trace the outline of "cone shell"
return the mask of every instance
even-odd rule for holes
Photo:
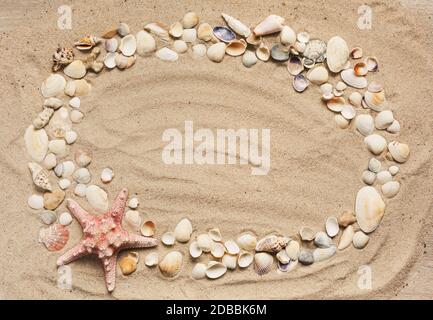
[[[266,18],[255,27],[253,33],[257,36],[261,36],[270,34],[278,32],[279,32],[283,29],[285,19],[279,16],[275,15],[270,15]]]
[[[39,233],[39,237],[40,241],[44,244],[49,251],[58,251],[64,248],[69,238],[69,231],[63,226],[59,224],[55,224],[49,227],[41,229]]]
[[[354,229],[352,225],[348,225],[344,230],[340,239],[340,241],[338,245],[338,249],[341,250],[342,250],[348,247],[352,242],[354,234]]]
[[[259,241],[258,242],[255,249],[257,252],[261,252],[276,253],[280,251],[286,247],[290,240],[289,238],[279,236],[271,235],[264,238]]]
[[[137,267],[138,260],[139,258],[138,253],[134,252],[129,252],[119,260],[119,266],[123,275],[127,275],[131,274],[136,271]]]
[[[254,255],[254,268],[255,272],[259,275],[265,275],[263,274],[269,273],[273,265],[273,259],[272,255],[269,254],[264,252],[261,252]]]
[[[180,271],[182,266],[183,258],[182,254],[178,251],[172,251],[167,254],[162,260],[159,264],[159,268],[162,274],[167,277],[171,278],[176,276]]]
[[[38,164],[34,162],[28,164],[29,169],[31,170],[32,176],[33,181],[36,186],[44,190],[52,191],[52,186],[49,180],[50,175],[49,171],[43,168]]]
[[[381,221],[385,211],[385,204],[376,189],[370,186],[366,186],[359,190],[356,198],[355,209],[357,221],[359,226],[364,233],[369,233],[375,230]]]
[[[249,27],[248,27],[240,21],[231,16],[228,15],[222,12],[222,16],[230,28],[239,35],[245,38],[247,38],[251,33],[251,31]]]

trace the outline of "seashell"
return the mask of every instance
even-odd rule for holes
[[[136,271],[139,258],[139,257],[138,253],[134,252],[128,252],[127,254],[122,257],[119,261],[119,266],[123,275],[129,275]]]
[[[226,46],[225,43],[219,42],[221,43],[216,43],[209,47],[207,51],[207,55],[208,57],[211,61],[219,63],[220,62],[224,59]]]
[[[140,230],[142,235],[146,237],[151,237],[155,235],[156,226],[154,222],[150,220],[146,221],[141,225],[141,226]]]
[[[306,44],[304,51],[303,49],[302,55],[306,58],[314,62],[315,63],[320,63],[324,62],[326,55],[326,44],[323,40],[315,39],[310,41]],[[299,33],[298,36],[300,35]]]
[[[298,261],[302,264],[308,266],[306,265],[310,265],[314,263],[314,256],[312,252],[308,250],[301,250],[299,254]]]
[[[329,99],[325,99],[325,100],[329,100],[333,98],[333,93],[332,95],[333,89],[333,88],[332,84],[328,83],[327,83],[320,85],[320,89],[323,95],[322,98],[325,97],[329,97]]]
[[[67,82],[65,87],[64,89],[64,93],[68,96],[73,97],[75,95],[76,89],[76,84],[74,80],[71,80]]]
[[[236,39],[236,35],[235,34],[232,30],[227,27],[221,26],[217,26],[213,28],[213,33],[216,38],[224,42],[228,43]]]
[[[336,84],[335,89],[338,91],[345,91],[343,90],[347,89],[347,85],[344,82],[340,81]]]
[[[363,51],[361,47],[354,47],[350,52],[350,57],[353,59],[358,59],[362,58],[363,54]]]
[[[32,195],[28,198],[27,202],[28,206],[33,209],[35,210],[39,210],[44,208],[44,200],[42,196],[38,195]]]
[[[387,129],[394,121],[393,112],[389,110],[387,110],[379,112],[375,118],[375,125],[377,129],[382,130]]]
[[[212,248],[211,251],[211,255],[216,258],[219,258],[223,257],[226,251],[224,245],[220,243],[215,243]]]
[[[394,120],[390,126],[386,129],[389,133],[396,134],[400,132],[400,123],[396,120]]]
[[[71,183],[72,182],[68,179],[64,178],[64,179],[59,180],[58,184],[61,189],[64,190],[65,190],[70,187]]]
[[[392,176],[390,172],[388,170],[384,170],[377,173],[377,178],[376,180],[379,185],[382,185],[392,180]]]
[[[335,237],[339,232],[339,225],[338,220],[336,217],[330,216],[332,217],[327,218],[325,225],[326,232],[330,238]]]
[[[341,112],[346,104],[346,102],[344,98],[342,97],[334,97],[326,102],[327,106],[328,109],[334,112]]]
[[[388,144],[388,149],[393,159],[394,160],[399,163],[403,163],[407,161],[410,155],[410,150],[408,145],[406,144],[395,141],[393,141]]]
[[[208,234],[201,234],[197,236],[197,244],[199,248],[205,252],[209,252],[212,250],[214,243],[213,241]]]
[[[249,37],[251,33],[251,32],[250,28],[237,19],[224,13],[221,14],[221,15],[231,29],[232,30],[239,35],[245,38]]]
[[[326,68],[322,66],[318,66],[311,69],[307,72],[307,79],[311,82],[317,85],[320,85],[328,81],[328,76],[329,78],[328,72]]]
[[[104,168],[101,173],[101,180],[103,183],[107,183],[111,182],[114,177],[114,173],[113,169],[109,168]]]
[[[231,56],[239,56],[245,53],[247,45],[247,43],[242,39],[238,40],[234,40],[229,43],[226,47],[226,53]]]
[[[185,53],[188,49],[188,47],[185,41],[181,40],[175,40],[173,44],[173,48],[175,52],[180,53]]]
[[[299,74],[294,77],[292,85],[295,90],[300,93],[306,90],[309,85],[309,82],[305,76],[301,74]]]
[[[112,38],[106,41],[105,42],[105,47],[106,51],[112,53],[116,52],[119,46],[118,40],[116,38]]]
[[[348,120],[352,120],[356,115],[356,111],[351,105],[347,104],[345,104],[342,109],[341,114],[344,118]]]
[[[290,238],[273,235],[270,235],[258,241],[255,249],[257,252],[261,252],[276,253],[280,251],[286,247],[290,240]]]
[[[314,242],[314,243],[317,247],[322,248],[328,248],[333,244],[332,241],[325,232],[321,231],[320,231],[315,235]]]
[[[352,87],[360,89],[365,88],[366,88],[368,84],[366,78],[361,76],[358,76],[354,73],[356,72],[352,69],[346,69],[341,72],[341,79],[348,85]]]
[[[316,233],[315,233],[313,229],[309,227],[304,226],[300,229],[299,233],[303,241],[310,241],[314,239]]]
[[[77,123],[81,122],[84,117],[84,114],[81,112],[77,110],[72,110],[70,114],[70,118],[73,123]]]
[[[286,247],[285,250],[288,256],[291,260],[298,260],[299,255],[300,251],[300,247],[299,242],[293,240],[289,242]]]
[[[365,145],[366,144],[368,150],[374,154],[377,155],[381,154],[385,149],[387,144],[386,139],[383,137],[377,134],[370,134],[372,135],[368,135],[364,140]]]
[[[49,171],[43,168],[38,164],[34,162],[32,162],[28,164],[29,169],[31,170],[32,176],[33,181],[36,186],[44,190],[52,191],[52,186],[49,180],[50,175]]]
[[[95,46],[100,43],[101,39],[95,36],[90,35],[82,38],[75,42],[74,45],[78,50],[82,51],[86,51],[91,49]]]
[[[243,54],[242,61],[243,65],[248,68],[252,67],[253,66],[257,63],[258,60],[255,54],[251,51],[247,51]]]
[[[182,266],[183,258],[182,253],[178,251],[171,251],[166,255],[158,265],[161,272],[164,276],[169,277],[171,278],[176,276],[180,271]]]
[[[384,110],[386,107],[386,99],[384,90],[377,92],[366,91],[364,96],[364,100],[368,107],[375,111],[379,112]]]
[[[55,212],[50,210],[44,210],[40,215],[40,217],[43,223],[47,225],[51,225],[52,224],[57,220],[57,216]]]
[[[178,60],[178,54],[174,51],[168,48],[165,47],[160,49],[156,52],[156,57],[164,61],[168,61],[173,62]]]
[[[349,98],[349,102],[353,105],[360,108],[363,97],[361,93],[357,92],[354,92],[350,94]]]
[[[44,108],[44,110],[38,114],[37,118],[34,119],[33,122],[32,122],[35,129],[40,129],[46,126],[54,112],[54,109],[50,108]]]
[[[237,266],[237,255],[234,255],[226,254],[222,257],[222,261],[221,261],[227,268],[227,269],[231,270],[235,270]]]
[[[69,212],[63,212],[59,217],[59,223],[64,226],[70,225],[72,222],[72,217]]]
[[[355,223],[357,220],[353,212],[351,211],[344,211],[340,216],[338,220],[341,227],[346,227],[351,224]]]
[[[64,48],[57,48],[56,52],[53,55],[53,65],[52,69],[54,73],[58,71],[63,67],[71,63],[74,59],[74,54],[72,48],[68,48],[62,47]]]
[[[186,29],[195,27],[199,22],[199,18],[197,14],[194,12],[189,12],[185,14],[182,20],[182,27]]]
[[[399,167],[397,166],[390,166],[388,169],[392,176],[393,174],[393,176],[396,175],[399,171]]]
[[[48,108],[52,108],[52,109],[56,110],[63,106],[63,101],[57,98],[51,97],[52,98],[45,99],[44,102],[43,106]]]
[[[128,203],[128,207],[132,209],[137,209],[139,205],[139,201],[138,198],[134,197],[130,199]]]
[[[246,250],[254,250],[257,244],[257,238],[252,235],[247,233],[239,236],[236,241],[241,249]]]
[[[240,249],[237,243],[233,240],[229,240],[225,242],[224,245],[228,254],[235,255],[237,255],[240,251]]]
[[[237,262],[239,267],[242,268],[246,268],[251,265],[254,260],[254,256],[252,253],[245,251],[243,251],[239,254]]]
[[[186,42],[187,43],[195,43],[197,39],[197,30],[193,28],[191,29],[184,29],[183,31],[182,40]]]
[[[180,22],[176,22],[172,24],[169,29],[169,33],[172,37],[176,38],[180,38],[182,36],[183,32],[183,27],[181,23]]]
[[[301,54],[305,51],[306,47],[306,44],[302,42],[297,41],[293,46],[294,51],[295,49],[296,54]],[[309,64],[313,64],[313,66],[315,62],[311,60]],[[306,66],[305,64],[304,62],[304,66]],[[308,58],[307,60],[309,60]]]
[[[138,211],[133,210],[129,210],[125,213],[125,217],[124,219],[128,227],[135,232],[137,232],[139,231],[142,224],[142,220]]]
[[[212,40],[215,39],[215,36],[214,36],[212,27],[207,23],[203,23],[198,27],[197,34],[197,35],[199,39],[204,41],[207,42]]]
[[[296,41],[297,38],[296,35],[295,31],[293,29],[286,25],[287,26],[283,26],[280,35],[280,42],[284,45],[293,45]]]
[[[253,33],[252,33],[246,38],[246,42],[251,45],[256,46],[261,44],[261,37],[259,36],[257,36]]]
[[[269,254],[264,252],[259,252],[261,253],[256,253],[254,256],[254,268],[255,272],[259,275],[263,275],[269,272],[270,272],[271,269],[273,265],[273,259],[272,255]]]
[[[342,38],[338,36],[334,36],[329,40],[327,44],[326,55],[327,65],[331,72],[337,73],[343,70],[349,58],[349,50],[346,41]]]
[[[374,72],[378,71],[378,61],[376,57],[367,57],[365,62],[367,66],[368,71],[370,72]]]
[[[389,181],[382,185],[381,189],[384,196],[388,198],[392,198],[397,195],[400,189],[400,183],[397,181]]]
[[[197,241],[192,241],[189,247],[189,252],[191,256],[191,257],[196,258],[200,257],[203,251],[199,246]]]
[[[66,155],[67,151],[66,143],[65,140],[56,139],[54,140],[50,140],[48,144],[48,147],[49,151],[57,156],[58,156],[62,157]]]
[[[82,149],[78,149],[75,153],[75,161],[79,167],[83,167],[87,166],[91,163],[92,159],[92,154],[90,151]]]
[[[159,256],[157,252],[155,252],[148,254],[145,258],[145,265],[149,267],[152,267],[157,265],[159,261]]]
[[[278,62],[283,62],[288,60],[290,56],[289,49],[286,47],[280,44],[275,44],[271,49],[271,55],[272,59]]]
[[[89,203],[96,211],[101,212],[106,212],[108,209],[108,198],[107,194],[104,190],[99,187],[95,185],[91,185],[86,188],[86,198]]]
[[[340,241],[338,247],[339,250],[342,250],[348,247],[352,242],[354,234],[354,229],[352,225],[348,225],[344,230],[340,239]]]
[[[369,240],[369,236],[365,234],[361,231],[357,231],[353,236],[353,240],[352,241],[355,248],[360,249],[364,248],[367,244]]]
[[[120,23],[117,29],[117,33],[122,37],[124,37],[130,34],[130,27],[125,23]]]
[[[192,278],[196,280],[204,279],[206,277],[206,273],[207,267],[205,264],[201,263],[197,263],[193,268],[191,274]]]
[[[108,69],[112,69],[116,67],[116,57],[119,55],[116,53],[109,53],[105,56],[104,60],[104,64]]]
[[[208,233],[209,237],[214,241],[218,242],[222,241],[222,237],[219,229],[217,228],[212,228],[214,229],[210,229]]]
[[[284,272],[284,273],[292,271],[296,266],[298,263],[297,259],[296,261],[290,261],[289,263],[285,264],[283,264],[278,261],[278,267],[279,271]]]
[[[65,193],[63,190],[59,189],[52,190],[54,191],[44,193],[44,205],[45,209],[49,210],[53,210],[57,208],[63,201],[65,197]]]
[[[71,177],[75,170],[75,166],[73,162],[71,161],[66,161],[62,163],[61,164],[62,168],[61,175],[63,177]]]
[[[91,85],[84,79],[79,79],[81,80],[77,80],[73,81],[73,82],[75,89],[74,95],[77,96],[84,96],[89,94],[91,90]]]
[[[72,62],[72,63],[65,67],[63,71],[65,75],[66,75],[71,78],[75,79],[79,79],[83,78],[86,74],[86,68],[84,64],[81,60],[76,60]]]
[[[283,26],[285,19],[279,16],[275,15],[270,15],[261,22],[254,28],[253,33],[257,36],[261,36],[279,32],[283,29]]]
[[[185,219],[180,220],[178,224],[176,226],[174,231],[176,240],[179,242],[184,243],[188,242],[190,240],[191,236],[193,230],[191,222],[187,218],[183,218]]]
[[[355,208],[356,216],[358,224],[362,231],[369,233],[375,230],[379,224],[384,214],[385,210],[385,204],[376,189],[369,186],[367,186],[360,189],[357,195],[356,199]]]
[[[225,274],[227,270],[227,268],[223,263],[212,261],[210,261],[207,267],[206,272],[206,276],[210,279],[215,279],[219,278]]]
[[[362,180],[365,184],[369,185],[373,185],[376,179],[376,175],[375,173],[368,170],[365,170],[362,174]]]
[[[290,58],[287,64],[287,68],[290,74],[294,76],[299,75],[304,69],[301,58],[298,56],[290,56]]]
[[[156,50],[156,44],[155,40],[151,34],[143,30],[140,30],[136,35],[137,48],[136,50],[137,54],[141,56],[145,56]]]
[[[137,42],[135,37],[133,37],[135,36],[130,34],[121,39],[121,40],[119,48],[120,51],[124,56],[129,57],[134,55],[137,49]]]
[[[66,107],[62,107],[53,114],[47,128],[48,132],[51,137],[58,138],[64,138],[66,132],[71,130],[72,126],[72,123],[68,109]]]
[[[54,97],[58,95],[63,92],[64,89],[66,84],[66,81],[64,77],[58,74],[52,74],[42,83],[41,90],[43,97],[47,98]]]
[[[86,196],[87,186],[83,184],[77,184],[74,190],[74,194],[80,197],[84,197]]]
[[[368,165],[368,169],[371,171],[376,173],[380,171],[381,167],[381,162],[375,158],[371,158],[369,161]]]
[[[290,258],[286,252],[285,250],[282,250],[278,252],[276,256],[277,260],[282,264],[288,264],[290,262]]]
[[[43,243],[49,251],[58,251],[63,249],[69,239],[69,231],[63,226],[59,224],[54,224],[49,227],[41,229],[39,233],[39,241]]]
[[[170,40],[169,33],[168,34],[169,27],[166,25],[160,22],[152,22],[154,23],[150,23],[145,26],[144,29],[162,40],[167,42]]]
[[[337,249],[335,245],[333,245],[328,248],[318,248],[314,249],[313,254],[314,263],[315,262],[319,262],[330,259],[336,252],[336,248]]]
[[[117,29],[119,28],[115,27],[117,28],[111,28],[104,32],[101,37],[104,39],[110,39],[114,37],[118,34]]]
[[[116,53],[114,58],[116,67],[122,70],[127,68],[128,62],[128,57],[127,57],[122,54],[120,54]]]
[[[43,161],[43,166],[47,169],[49,170],[54,168],[57,164],[57,160],[55,155],[51,153],[47,154],[47,155]]]
[[[371,135],[373,133],[374,129],[374,121],[371,115],[367,114],[362,114],[357,116],[355,120],[355,124],[357,129],[362,135],[367,136]]]
[[[355,64],[353,68],[355,76],[363,76],[367,75],[368,71],[367,66],[365,62],[359,62]]]
[[[310,36],[307,32],[303,31],[304,32],[299,32],[297,35],[297,39],[299,42],[307,44],[310,40]]]

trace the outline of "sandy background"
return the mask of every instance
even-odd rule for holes
[[[291,1],[231,1],[226,3],[211,1],[126,1],[6,1],[0,3],[0,98],[0,161],[1,185],[0,298],[72,299],[107,298],[165,299],[170,298],[202,299],[207,298],[283,298],[432,298],[433,271],[432,234],[432,178],[433,117],[431,85],[433,78],[431,33],[433,29],[431,17],[432,8],[424,2],[373,1],[369,3],[373,9],[373,29],[364,31],[356,28],[358,1],[305,1],[295,4]],[[261,278],[250,269],[229,273],[217,281],[192,281],[189,276],[193,263],[187,259],[181,275],[173,281],[163,279],[158,270],[145,267],[143,261],[149,250],[140,251],[141,260],[137,272],[127,278],[118,274],[116,289],[111,297],[107,294],[99,261],[91,257],[72,263],[73,291],[66,291],[56,288],[57,274],[55,262],[60,253],[49,253],[36,239],[41,224],[38,215],[25,205],[33,187],[26,165],[28,160],[23,143],[23,132],[43,104],[38,88],[50,71],[52,52],[60,45],[70,44],[78,37],[92,32],[98,34],[121,21],[126,21],[135,32],[156,18],[168,23],[179,20],[187,10],[195,10],[203,20],[214,25],[222,22],[218,15],[222,10],[252,25],[270,13],[280,14],[297,31],[303,30],[325,40],[336,34],[344,37],[350,46],[361,45],[367,55],[375,55],[380,58],[381,71],[375,78],[384,83],[391,106],[403,126],[399,140],[410,144],[412,153],[410,161],[402,167],[397,179],[402,182],[402,190],[388,205],[384,220],[364,250],[349,249],[325,263],[299,268],[285,276],[273,272]],[[72,150],[82,145],[93,149],[94,160],[90,167],[96,183],[101,169],[107,166],[114,167],[116,178],[106,187],[111,200],[124,185],[139,196],[143,216],[157,221],[159,238],[165,231],[173,229],[179,219],[189,217],[193,222],[196,234],[218,226],[226,240],[248,230],[260,237],[272,231],[292,235],[304,224],[321,230],[325,218],[353,207],[356,192],[362,185],[360,177],[369,157],[359,135],[353,129],[341,130],[335,128],[332,114],[320,104],[318,88],[312,87],[302,94],[297,94],[291,89],[290,76],[284,66],[260,63],[247,71],[238,59],[226,57],[223,63],[217,64],[185,54],[175,63],[166,63],[155,59],[138,59],[136,66],[126,72],[113,71],[99,75],[91,96],[82,99],[82,109],[87,117],[76,128],[80,138]],[[251,177],[249,166],[166,166],[161,162],[162,132],[168,128],[183,128],[184,120],[193,120],[196,128],[271,128],[271,172],[265,177]],[[57,30],[57,8],[63,4],[73,5],[73,30]],[[373,273],[373,290],[358,290],[358,266],[370,265]],[[82,236],[78,224],[73,221],[68,248]],[[187,252],[187,245],[176,245],[175,249]],[[160,245],[157,250],[162,254],[168,250]]]

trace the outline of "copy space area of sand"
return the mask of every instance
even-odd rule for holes
[[[426,1],[409,5],[394,1],[373,1],[373,30],[359,30],[357,25],[359,1],[193,1],[6,1],[0,3],[0,105],[0,168],[1,178],[0,227],[0,298],[73,299],[133,298],[138,299],[191,299],[392,298],[431,298],[433,254],[431,250],[432,239],[433,161],[433,108],[432,104],[433,58],[431,7]],[[38,213],[27,207],[26,200],[34,191],[27,167],[28,158],[23,143],[24,130],[41,109],[43,100],[39,92],[40,85],[50,72],[52,54],[58,45],[68,46],[80,36],[100,33],[122,21],[127,22],[135,34],[148,22],[160,20],[169,24],[180,19],[189,10],[195,10],[203,21],[212,25],[223,24],[219,14],[224,11],[252,26],[271,13],[286,17],[286,23],[297,31],[307,30],[312,36],[327,41],[332,35],[341,35],[351,46],[360,45],[366,54],[377,56],[380,62],[380,73],[369,77],[384,84],[390,105],[403,128],[397,140],[410,144],[412,155],[395,178],[403,184],[400,193],[387,204],[386,215],[364,250],[349,249],[339,253],[329,261],[299,268],[285,275],[274,271],[261,278],[250,269],[230,272],[220,279],[195,281],[189,278],[194,262],[188,256],[186,244],[176,244],[173,249],[182,251],[186,256],[181,274],[173,281],[163,278],[157,268],[148,269],[144,264],[145,255],[156,250],[162,255],[171,250],[161,245],[156,249],[141,250],[138,270],[129,277],[122,276],[118,270],[116,289],[112,295],[107,294],[99,261],[91,256],[72,263],[73,291],[57,289],[56,260],[61,252],[50,253],[37,241],[41,224]],[[356,193],[363,185],[360,178],[370,156],[353,125],[347,130],[336,129],[333,114],[320,103],[318,87],[312,86],[302,94],[295,93],[291,86],[291,77],[283,64],[259,63],[251,69],[243,68],[240,58],[227,57],[218,65],[205,58],[194,58],[187,52],[175,63],[139,57],[135,66],[124,72],[116,70],[89,77],[93,85],[92,95],[82,98],[83,122],[74,126],[80,137],[71,151],[83,146],[93,150],[94,159],[90,167],[94,183],[100,184],[99,173],[106,166],[112,167],[117,175],[111,184],[104,186],[111,201],[123,186],[139,196],[142,219],[153,219],[157,225],[157,237],[174,228],[179,219],[187,217],[193,221],[194,236],[213,227],[219,227],[225,239],[233,238],[247,230],[260,237],[273,232],[294,236],[303,224],[321,230],[327,217],[353,208]],[[195,128],[269,128],[271,132],[271,170],[267,176],[252,176],[249,166],[230,165],[216,166],[167,166],[161,161],[162,133],[167,127],[183,130],[184,120],[193,120]],[[64,3],[73,6],[73,30],[57,29],[57,8]],[[358,289],[358,268],[363,265],[371,266],[373,290]],[[75,220],[70,227],[71,236],[65,250],[80,240],[81,229]],[[90,206],[82,199],[77,199],[86,209]],[[76,199],[70,188],[66,195]],[[63,203],[57,213],[66,210]]]

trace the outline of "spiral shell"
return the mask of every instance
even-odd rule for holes
[[[52,186],[49,180],[49,175],[50,175],[49,171],[43,168],[38,164],[34,162],[32,162],[28,164],[29,169],[31,170],[32,176],[33,181],[36,186],[44,190],[52,191]]]
[[[289,243],[290,239],[286,237],[277,236],[273,235],[270,235],[258,241],[257,245],[255,250],[259,252],[277,253],[278,252],[285,248],[288,243]]]

